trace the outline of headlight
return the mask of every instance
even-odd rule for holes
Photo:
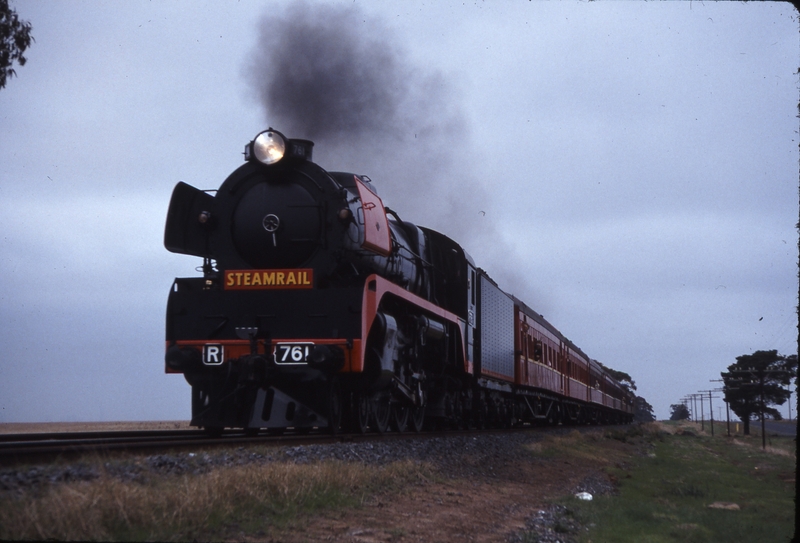
[[[287,139],[283,134],[271,128],[258,134],[255,139],[246,145],[244,155],[246,161],[256,160],[266,165],[272,165],[282,160],[303,161],[311,161],[313,142],[301,139]]]
[[[269,165],[274,164],[279,161],[284,157],[286,150],[286,141],[283,135],[276,131],[268,130],[261,133],[246,147],[245,154],[246,161],[252,157],[264,164]]]

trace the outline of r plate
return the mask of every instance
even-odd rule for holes
[[[224,347],[220,344],[205,344],[203,347],[203,363],[206,365],[221,365],[224,361]]]

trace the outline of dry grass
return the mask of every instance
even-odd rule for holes
[[[575,461],[584,462],[597,466],[607,466],[616,464],[629,455],[628,449],[630,445],[639,446],[645,443],[663,439],[667,432],[659,423],[646,423],[633,425],[622,428],[602,428],[580,431],[574,430],[564,435],[547,435],[542,441],[526,445],[527,449],[544,458],[568,458]]]
[[[306,512],[344,505],[358,505],[378,489],[399,488],[411,480],[424,476],[425,467],[406,462],[390,464],[379,468],[338,462],[326,462],[312,465],[277,464],[240,466],[219,469],[207,474],[166,477],[147,484],[119,480],[108,475],[94,481],[53,485],[37,493],[0,499],[0,539],[5,540],[118,540],[207,539],[210,534],[220,534],[229,523],[257,523],[261,526],[290,523]]]
[[[741,437],[732,439],[732,443],[736,445],[767,453],[790,457],[794,457],[796,453],[795,443],[793,438],[783,436],[779,438],[772,438],[766,448],[762,448],[760,438],[747,440]]]
[[[538,456],[549,458],[563,456],[577,460],[596,461],[602,464],[608,463],[608,453],[592,445],[605,438],[602,430],[583,432],[574,430],[565,435],[547,435],[542,441],[526,445],[528,449]]]

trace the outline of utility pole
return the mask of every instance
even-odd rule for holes
[[[730,438],[730,420],[727,401],[723,395],[723,399],[726,403],[727,421],[727,434]],[[715,380],[710,380],[710,382],[715,382],[724,383],[724,379],[719,379]],[[714,392],[724,392],[724,386],[723,388],[713,389]],[[709,400],[711,403],[711,391],[709,391]],[[712,436],[713,434],[713,421],[712,423]],[[721,419],[721,413],[720,416]]]
[[[729,438],[731,436],[730,427],[730,404],[727,398],[727,395],[723,395],[723,399],[726,405],[727,429],[727,434]],[[741,385],[734,387],[730,386],[730,381],[739,383],[741,380],[741,378],[731,378],[729,382],[725,384],[721,390],[724,392],[729,391],[738,390],[741,386]],[[721,382],[725,383],[724,379],[719,380],[712,380],[712,382]]]
[[[691,397],[688,395],[683,397],[681,401],[686,409],[687,417],[686,421],[687,420],[693,420],[693,412],[690,406],[691,404]]]
[[[766,371],[758,371],[759,383],[759,390],[761,406],[761,420],[762,442],[762,450],[766,450],[765,416],[764,412],[766,407],[764,400],[764,384],[766,376]]]
[[[713,424],[714,422],[713,417],[712,396],[712,392],[711,390],[707,390],[705,391],[700,391],[701,395],[708,393],[709,401],[710,422],[711,428],[711,435],[713,438],[714,434],[714,428]]]
[[[689,394],[688,397],[689,397],[691,401],[693,406],[692,413],[692,421],[696,423],[697,408],[696,399],[696,395],[694,394]]]
[[[701,427],[704,431],[704,415],[703,410],[702,399],[701,398],[700,405],[701,423]],[[693,394],[693,396],[695,403],[695,407],[697,406],[698,394]]]
[[[697,405],[697,401],[699,397],[700,401],[701,425],[701,429],[704,430],[704,415],[703,396],[700,394],[690,394],[686,396],[693,404],[694,406],[693,412],[692,410],[693,415],[691,420],[696,423]]]
[[[729,437],[731,436],[730,431],[730,413],[729,404],[727,400],[725,400],[726,407],[727,423],[727,436]]]
[[[704,431],[704,403],[702,394],[697,394],[700,400],[701,414],[701,430]]]

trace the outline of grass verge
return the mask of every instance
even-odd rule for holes
[[[146,482],[125,481],[107,475],[91,481],[64,483],[17,495],[0,497],[0,540],[192,540],[225,539],[233,529],[253,531],[271,527],[292,527],[304,516],[325,509],[357,506],[376,492],[393,491],[425,476],[426,467],[408,462],[398,462],[378,467],[331,461],[308,465],[278,463],[220,468],[206,474],[163,477]]]
[[[610,463],[606,470],[610,478],[618,482],[618,492],[584,501],[571,497],[562,503],[581,525],[590,529],[574,535],[580,542],[693,543],[718,542],[778,542],[791,540],[794,524],[794,439],[786,438],[771,450],[763,451],[751,440],[713,437],[679,429],[677,433],[646,431],[642,436],[649,444],[623,466],[618,463]],[[623,434],[605,436],[625,440],[627,436]],[[637,432],[634,426],[628,432]]]

